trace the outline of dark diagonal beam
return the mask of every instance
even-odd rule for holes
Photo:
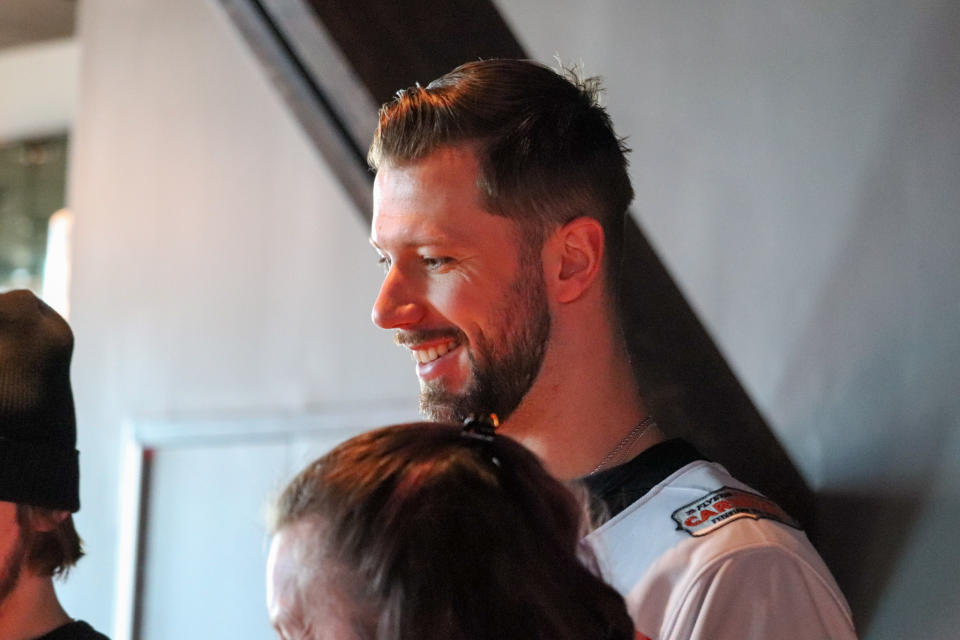
[[[265,69],[303,129],[313,142],[360,212],[369,212],[371,208],[371,175],[366,164],[362,137],[369,137],[375,126],[377,105],[366,88],[353,73],[348,62],[306,5],[299,0],[219,0],[221,4]]]
[[[391,0],[334,1],[326,0],[306,0],[331,36],[337,43],[378,104],[389,101],[398,89],[405,88],[417,82],[425,83],[465,62],[482,58],[524,58],[525,53],[493,4],[485,0],[445,0],[441,1]]]

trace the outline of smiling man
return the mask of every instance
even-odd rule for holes
[[[375,198],[379,204],[372,238],[389,273],[373,314],[376,324],[398,328],[396,342],[412,350],[422,388],[421,409],[437,421],[457,422],[480,408],[489,408],[506,417],[519,405],[539,373],[550,333],[550,316],[543,285],[539,253],[505,239],[515,238],[517,225],[509,219],[485,213],[476,185],[477,159],[470,148],[443,148],[416,164],[381,172],[375,186]]]
[[[373,310],[374,323],[395,331],[395,341],[412,352],[421,386],[421,409],[435,420],[459,421],[472,413],[495,412],[504,422],[504,430],[536,451],[555,475],[567,478],[584,475],[615,448],[626,432],[647,416],[638,393],[613,303],[624,214],[633,194],[626,172],[623,146],[613,134],[607,117],[587,93],[540,66],[502,61],[465,66],[425,88],[413,88],[382,112],[381,125],[369,157],[377,171],[371,240],[385,269],[385,279]],[[656,426],[649,423],[607,461],[608,465],[663,439]],[[537,109],[551,104],[556,113],[524,120],[518,109]],[[530,101],[525,107],[502,93],[500,83]],[[455,113],[445,113],[437,103],[459,99]]]
[[[648,413],[636,386],[617,310],[624,221],[633,193],[627,173],[626,148],[596,100],[598,86],[526,61],[496,60],[465,64],[424,87],[412,86],[383,108],[368,158],[376,173],[371,239],[386,273],[372,312],[374,323],[395,333],[395,342],[411,351],[420,383],[422,413],[436,420],[459,421],[473,413],[498,413],[504,432],[533,449],[556,477],[581,478],[606,506],[610,518],[587,538],[603,559],[604,576],[625,595],[639,632],[656,639],[855,638],[848,606],[821,559],[790,516],[681,441],[666,439]]]

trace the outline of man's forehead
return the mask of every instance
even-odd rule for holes
[[[473,152],[469,149],[454,147],[439,149],[419,160],[397,165],[387,165],[378,172],[374,186],[374,205],[371,239],[375,245],[385,242],[422,245],[434,242],[468,241],[472,234],[471,226],[494,216],[483,207],[482,195],[478,185],[478,166]]]
[[[385,212],[375,215],[371,227],[370,243],[379,248],[388,245],[392,248],[410,248],[442,245],[446,246],[467,244],[473,235],[466,215],[451,219],[440,218],[424,213],[412,212],[396,216]]]

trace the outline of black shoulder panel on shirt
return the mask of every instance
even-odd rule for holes
[[[629,461],[614,468],[581,478],[593,497],[598,500],[606,518],[612,518],[641,497],[676,471],[692,462],[705,459],[692,445],[681,439],[672,439],[657,444],[645,450]]]

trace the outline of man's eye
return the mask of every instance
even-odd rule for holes
[[[420,259],[422,264],[426,267],[431,270],[437,269],[452,262],[453,259],[448,257],[444,257],[422,256]]]
[[[386,256],[380,255],[378,259],[378,263],[385,272],[389,271],[391,264],[391,260]]]

